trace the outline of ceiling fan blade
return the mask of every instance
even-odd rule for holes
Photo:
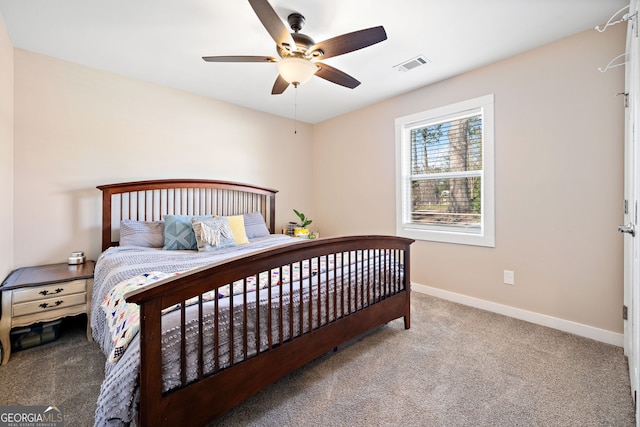
[[[208,62],[275,62],[278,60],[274,57],[270,56],[207,56],[202,59]]]
[[[291,50],[295,50],[295,42],[287,28],[267,0],[248,0],[253,9],[265,28],[269,33],[278,46],[283,47],[289,46]]]
[[[352,89],[360,85],[360,81],[357,80],[351,76],[335,68],[319,62],[314,63],[321,68],[314,74],[317,76],[329,81],[348,88]]]
[[[386,32],[382,26],[378,26],[341,35],[318,43],[310,48],[309,51],[312,52],[319,50],[323,52],[321,58],[328,58],[340,55],[364,48],[374,44],[378,43],[387,39]]]
[[[281,94],[288,88],[289,84],[286,80],[279,75],[278,76],[274,84],[271,94],[274,95]]]

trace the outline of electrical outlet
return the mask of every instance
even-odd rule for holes
[[[515,282],[514,271],[506,270],[504,270],[504,283],[510,285],[515,285]]]

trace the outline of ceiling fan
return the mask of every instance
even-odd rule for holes
[[[352,89],[361,84],[358,80],[347,74],[317,60],[337,56],[367,47],[388,39],[383,26],[374,27],[345,34],[317,43],[310,37],[299,32],[303,27],[305,22],[304,16],[298,13],[293,13],[288,16],[288,21],[293,33],[288,30],[267,0],[249,0],[250,4],[265,28],[276,43],[277,52],[281,59],[271,56],[207,56],[202,58],[208,62],[258,62],[277,63],[279,73],[272,90],[272,94],[282,94],[290,84],[297,86],[309,80],[314,75],[336,84]]]

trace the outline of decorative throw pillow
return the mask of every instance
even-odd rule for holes
[[[164,221],[136,221],[127,219],[123,219],[120,224],[120,246],[133,246],[155,248],[162,248],[164,244]]]
[[[237,215],[235,216],[228,216],[224,218],[228,218],[227,219],[234,236],[236,245],[240,245],[249,243],[244,224],[244,219],[243,215]]]
[[[198,251],[208,251],[228,247],[235,246],[235,239],[228,221],[225,217],[217,217],[213,218],[203,219],[192,218],[192,225],[196,241]]]
[[[200,219],[213,218],[209,215],[205,216],[181,215],[164,215],[163,218],[165,222],[164,239],[164,244],[163,249],[168,250],[197,250],[197,245],[194,232],[192,226],[191,219],[194,218]]]
[[[266,225],[264,218],[260,212],[251,212],[243,215],[244,221],[244,225],[247,237],[250,239],[269,236],[269,231]]]

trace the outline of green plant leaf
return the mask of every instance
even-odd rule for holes
[[[300,223],[299,225],[303,228],[305,228],[312,223],[312,220],[308,219],[305,214],[302,213],[295,209],[293,209],[294,212],[298,217],[300,221]]]

